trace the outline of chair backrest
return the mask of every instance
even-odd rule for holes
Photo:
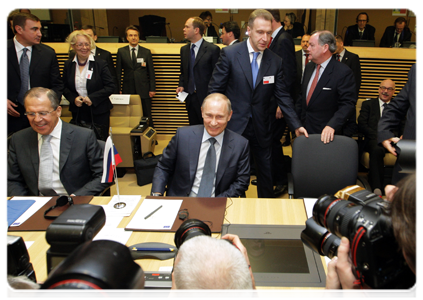
[[[316,198],[326,194],[333,194],[349,185],[355,185],[357,181],[358,169],[358,149],[357,142],[353,139],[345,136],[335,135],[334,140],[326,145],[321,140],[321,134],[312,134],[307,138],[301,135],[294,140],[292,148],[292,164],[291,169],[294,185],[294,198],[302,198],[307,197]]]
[[[115,104],[110,113],[110,126],[115,127],[128,127],[133,128],[138,125],[143,115],[142,112],[142,108],[141,99],[139,95],[130,95],[130,101],[129,105],[123,105]]]

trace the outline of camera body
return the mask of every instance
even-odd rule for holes
[[[405,288],[413,286],[416,278],[407,265],[394,236],[389,211],[389,203],[378,196],[358,186],[350,186],[338,192],[335,196],[324,195],[318,198],[313,209],[313,217],[306,221],[306,228],[301,235],[302,241],[312,249],[320,254],[331,258],[337,255],[337,250],[340,243],[340,237],[345,236],[350,240],[350,254],[354,268],[353,272],[360,281],[373,288]]]

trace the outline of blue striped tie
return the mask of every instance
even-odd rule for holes
[[[253,88],[255,88],[257,75],[258,75],[259,68],[257,62],[257,58],[260,53],[261,52],[254,52],[253,55],[253,60],[251,64],[252,73],[253,77]]]

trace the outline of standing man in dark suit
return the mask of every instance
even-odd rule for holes
[[[305,67],[311,60],[309,58],[309,53],[308,51],[310,35],[308,34],[304,34],[301,39],[301,47],[302,49],[295,52],[297,70],[296,74],[295,89],[295,93],[293,97],[294,102],[296,102],[300,93],[301,87],[302,78]]]
[[[142,102],[143,116],[148,117],[150,126],[154,127],[151,111],[151,100],[156,93],[155,74],[151,51],[139,45],[139,31],[137,27],[131,25],[126,28],[125,32],[129,45],[118,49],[116,65],[116,71],[119,90],[121,94],[138,94],[140,97]]]
[[[403,42],[411,40],[411,32],[407,25],[407,20],[403,17],[398,17],[395,21],[393,26],[389,26],[386,28],[379,45],[381,47],[404,47]]]
[[[51,48],[40,43],[42,35],[40,19],[34,15],[27,13],[17,13],[13,19],[15,38],[8,41],[7,50],[8,48],[7,71],[8,84],[7,97],[8,127],[8,135],[25,128],[29,127],[28,119],[24,116],[25,110],[23,97],[26,91],[32,87],[45,87],[53,89],[60,98],[63,91],[63,85],[59,71],[59,67],[55,51]],[[27,82],[22,84],[22,80]],[[22,70],[26,70],[25,74]]]
[[[272,159],[272,147],[271,118],[276,112],[271,105],[271,97],[275,96],[278,105],[281,109],[285,119],[292,130],[296,130],[297,137],[304,133],[307,137],[307,132],[301,124],[295,112],[295,108],[285,81],[281,58],[267,48],[272,32],[272,16],[267,10],[255,10],[250,15],[247,28],[249,40],[222,49],[221,55],[213,73],[209,86],[209,93],[223,93],[233,102],[233,116],[228,124],[228,128],[246,137],[250,142],[250,148],[256,163],[258,198],[273,198]]]
[[[108,187],[109,183],[101,183],[103,168],[103,153],[92,130],[72,125],[60,120],[61,109],[57,95],[54,91],[46,88],[36,87],[27,92],[25,99],[26,114],[31,126],[14,134],[10,142],[8,160],[8,196],[37,196],[74,195],[78,196],[99,194]]]
[[[249,152],[248,141],[240,135],[225,128],[232,115],[231,101],[224,95],[216,93],[207,96],[202,105],[202,110],[204,125],[197,125],[179,128],[175,135],[164,150],[163,155],[156,167],[152,183],[152,195],[162,196],[167,185],[167,196],[214,197],[238,197],[244,194],[248,188],[250,175]],[[210,172],[207,173],[209,154],[213,149],[215,162],[210,164]],[[210,183],[208,193],[203,190],[205,181]],[[214,143],[210,142],[213,138]]]
[[[321,138],[322,142],[327,143],[333,141],[334,135],[342,133],[342,129],[353,112],[357,101],[357,95],[354,76],[352,70],[332,57],[333,54],[336,50],[336,40],[332,33],[328,31],[318,31],[311,35],[309,43],[309,51],[312,62],[307,65],[304,72],[300,97],[297,106],[302,121],[308,133],[321,134]]]
[[[203,123],[201,111],[201,106],[203,101],[207,95],[207,88],[214,68],[219,57],[220,47],[206,41],[202,38],[205,28],[203,20],[198,17],[192,17],[187,20],[183,30],[185,39],[191,42],[181,47],[180,51],[181,61],[179,84],[176,93],[178,94],[183,91],[189,94],[185,100],[190,125],[197,125]]]
[[[358,55],[349,51],[344,48],[343,40],[341,36],[337,34],[336,38],[336,42],[337,48],[334,55],[334,58],[342,63],[346,64],[349,68],[353,71],[356,84],[356,88],[357,98],[358,99],[359,92],[361,85],[361,69],[360,60]],[[350,137],[354,135],[357,131],[356,110],[353,110],[352,114],[349,118],[343,129],[343,134]]]
[[[99,47],[95,44],[95,46],[91,51],[95,59],[99,58],[107,62],[108,66],[109,69],[116,87],[114,93],[119,93],[117,81],[116,76],[116,72],[113,61],[111,53],[108,51]],[[98,37],[97,36],[94,26],[88,25],[82,25],[81,30],[87,34],[96,42]],[[75,53],[76,52],[72,51],[69,54],[69,58],[72,59],[74,58]]]
[[[401,138],[395,136],[394,130],[405,117],[406,119],[402,138],[408,140],[416,140],[416,63],[411,68],[408,75],[408,80],[407,82],[401,91],[391,102],[380,119],[378,125],[378,142],[382,144],[389,152],[397,157],[399,149],[394,146]],[[395,164],[393,173],[392,184],[395,184],[407,175],[406,173],[399,173],[402,169],[397,160],[396,164]]]
[[[296,65],[294,41],[291,34],[283,30],[281,22],[279,9],[268,10],[272,15],[273,18],[272,23],[272,32],[270,44],[268,48],[282,59],[282,67],[286,86],[292,98],[295,94],[294,92],[297,67]],[[277,103],[275,96],[272,96],[272,109],[276,111],[272,118],[272,123],[271,128],[273,138],[272,147],[272,162],[273,184],[275,186],[274,193],[275,197],[280,196],[285,190],[288,182],[287,175],[287,171],[284,165],[284,156],[281,141],[287,125],[281,110]],[[290,141],[289,128],[286,140]]]
[[[358,120],[358,126],[359,132],[363,133],[365,138],[364,141],[364,150],[369,152],[369,182],[373,191],[380,189],[375,193],[381,195],[384,190],[383,180],[384,178],[384,157],[387,150],[382,145],[378,145],[377,137],[378,125],[379,120],[384,110],[389,104],[395,92],[395,84],[391,79],[387,79],[380,82],[379,93],[379,97],[363,102]],[[396,136],[398,136],[398,129],[396,130]]]
[[[229,46],[235,43],[239,42],[240,33],[240,29],[238,25],[235,21],[226,21],[228,22],[224,22],[221,26],[222,32],[220,37],[224,45]]]
[[[369,16],[366,12],[362,12],[357,15],[356,20],[356,24],[348,27],[346,32],[345,35],[345,40],[344,42],[345,46],[353,46],[353,40],[375,40],[374,33],[375,35],[375,28],[372,26],[368,24],[369,20]]]

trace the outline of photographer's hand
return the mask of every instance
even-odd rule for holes
[[[353,270],[353,266],[351,262],[350,258],[348,254],[350,250],[350,241],[345,237],[341,238],[341,243],[338,248],[338,260],[336,263],[336,271],[342,286],[343,298],[362,298],[361,288],[359,284],[355,284],[356,279],[352,271]]]
[[[228,240],[236,247],[240,250],[244,257],[249,267],[249,269],[252,280],[253,289],[256,289],[255,282],[252,270],[250,266],[250,263],[247,251],[237,235],[229,234],[227,234],[223,236],[222,239]]]

